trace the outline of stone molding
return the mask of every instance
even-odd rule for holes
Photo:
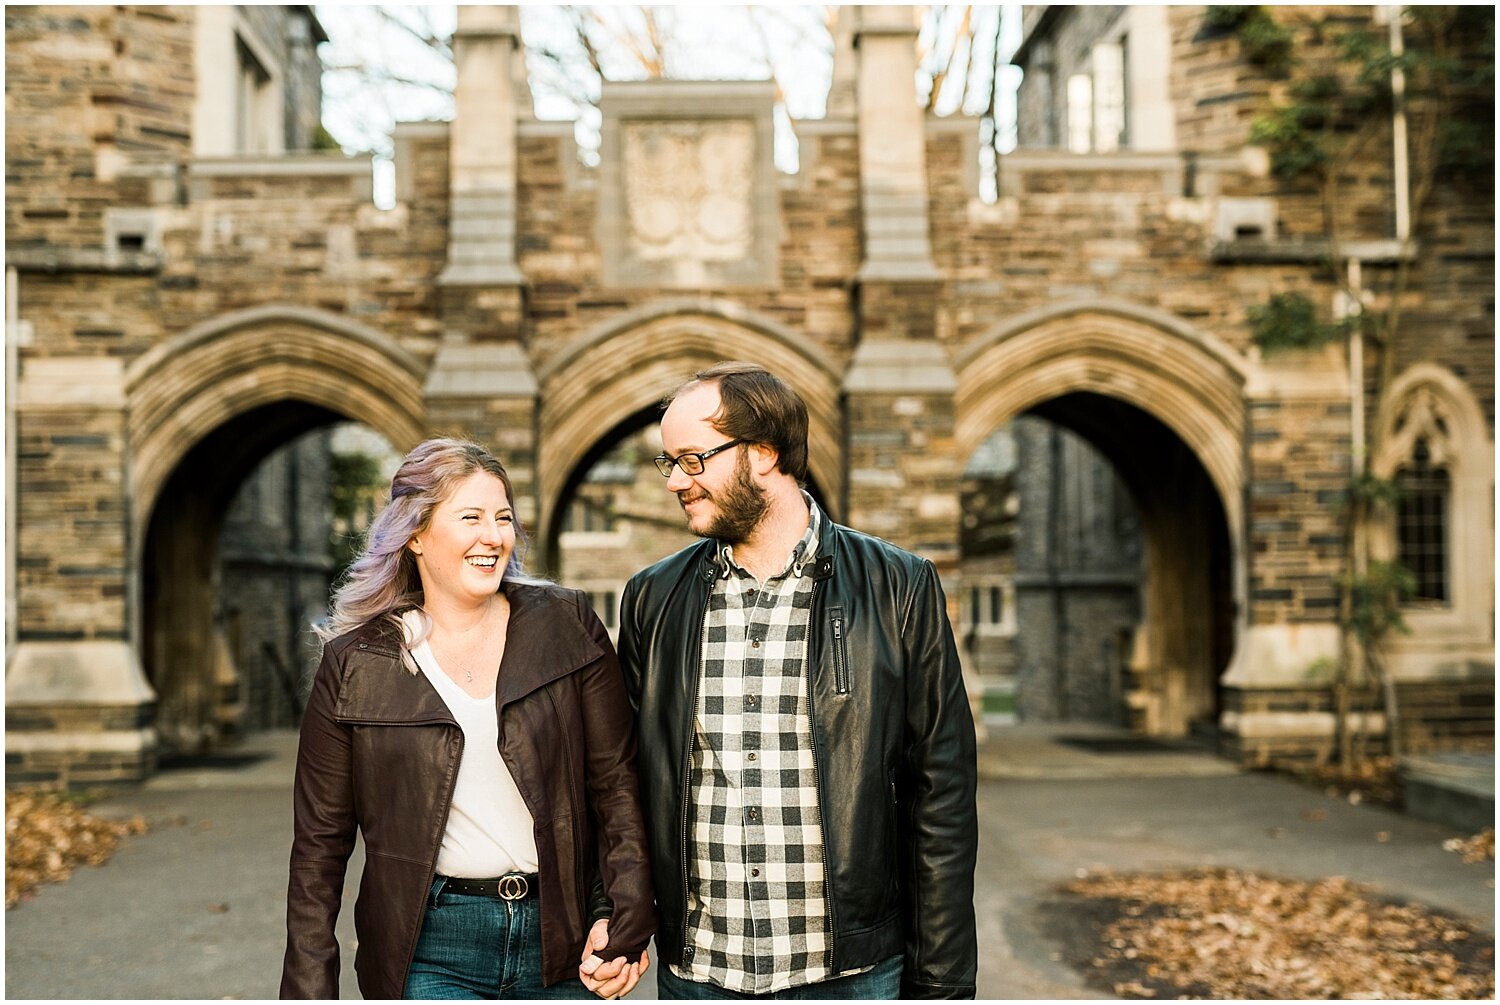
[[[1211,476],[1224,505],[1233,537],[1238,538],[1243,512],[1245,410],[1240,375],[1203,349],[1201,342],[1186,342],[1169,332],[1116,314],[1081,312],[1056,318],[962,356],[956,368],[959,378],[956,430],[960,457],[969,457],[991,431],[1034,405],[1070,392],[1089,391],[1124,401],[1160,419],[1194,452]]]
[[[951,395],[957,390],[958,382],[946,354],[938,343],[930,341],[867,339],[859,343],[844,379],[843,388],[848,394],[928,394]]]
[[[106,273],[120,275],[154,275],[162,269],[163,261],[161,254],[144,251],[128,251],[108,248],[54,247],[40,248],[7,248],[6,253],[6,264],[22,273]]]
[[[729,322],[775,340],[833,379],[837,379],[843,371],[832,361],[821,355],[803,334],[735,301],[719,298],[687,297],[654,301],[611,318],[595,326],[570,342],[566,350],[537,367],[537,380],[546,385],[557,372],[575,363],[579,357],[593,353],[597,346],[621,334],[656,320],[677,315],[695,315]]]
[[[187,164],[189,177],[296,176],[314,177],[331,176],[346,176],[352,179],[361,179],[371,177],[373,158],[352,156],[336,152],[274,155],[254,155],[196,158]]]
[[[274,323],[292,323],[322,330],[352,340],[384,357],[391,363],[414,374],[422,372],[424,364],[381,331],[324,310],[296,304],[271,303],[221,315],[200,323],[150,350],[131,363],[126,372],[126,391],[132,391],[143,381],[172,360],[212,340],[239,330]]]
[[[23,361],[16,391],[16,408],[24,413],[56,408],[71,410],[86,409],[115,410],[125,408],[126,402],[124,362],[118,358],[89,356],[31,357]]]
[[[1323,263],[1334,257],[1335,245],[1328,240],[1301,238],[1225,240],[1211,242],[1207,255],[1212,262],[1224,264],[1290,264]],[[1390,265],[1417,260],[1419,249],[1415,241],[1402,242],[1394,239],[1374,239],[1342,242],[1335,246],[1340,259]]]
[[[424,394],[429,400],[437,398],[489,399],[503,397],[535,398],[539,384],[532,374],[531,365],[518,343],[514,341],[471,343],[449,338],[440,346],[424,385]]]
[[[1340,341],[1312,349],[1278,351],[1270,354],[1263,354],[1259,347],[1252,345],[1249,351],[1249,372],[1245,387],[1246,397],[1251,399],[1288,401],[1302,399],[1347,401],[1351,398],[1346,348]]]
[[[1016,315],[1003,321],[969,342],[956,356],[955,365],[961,372],[992,346],[1045,323],[1077,314],[1088,313],[1111,315],[1152,327],[1190,344],[1230,372],[1239,384],[1248,382],[1250,370],[1243,356],[1220,338],[1197,328],[1168,312],[1126,300],[1111,298],[1092,298],[1085,300],[1062,301]]]
[[[1223,174],[1254,174],[1253,155],[1246,152],[1190,155],[1180,152],[1133,151],[1125,150],[1104,153],[1074,153],[1053,148],[1018,148],[1000,157],[1000,196],[1018,195],[1024,190],[1024,175],[1031,173],[1060,174],[1075,172],[1156,173],[1161,176],[1163,194],[1175,196],[1183,195],[1189,159],[1193,166],[1195,196],[1214,197],[1219,191],[1219,176]]]
[[[1326,687],[1330,682],[1326,674],[1314,668],[1336,666],[1341,654],[1340,627],[1332,623],[1250,625],[1237,631],[1235,652],[1220,682],[1223,687],[1251,688]]]

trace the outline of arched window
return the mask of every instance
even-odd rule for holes
[[[1401,562],[1415,575],[1415,590],[1404,611],[1409,632],[1392,634],[1385,642],[1389,667],[1398,680],[1462,676],[1476,667],[1493,665],[1493,444],[1491,427],[1472,389],[1452,371],[1428,362],[1412,365],[1394,381],[1378,410],[1373,474],[1396,482],[1399,498],[1373,526],[1373,557]]]
[[[1425,603],[1447,603],[1451,597],[1449,570],[1451,480],[1447,469],[1434,465],[1427,439],[1417,439],[1409,462],[1398,470],[1395,480],[1400,493],[1396,516],[1398,543],[1397,558],[1415,577],[1414,601]]]

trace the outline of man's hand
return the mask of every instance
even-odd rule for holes
[[[581,955],[579,977],[589,991],[606,1000],[622,997],[630,992],[649,968],[649,955],[643,950],[640,960],[635,963],[627,964],[623,955],[607,962],[601,954],[608,944],[608,919],[599,919],[592,927]]]

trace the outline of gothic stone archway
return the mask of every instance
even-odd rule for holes
[[[538,456],[547,462],[540,466],[538,540],[549,540],[566,485],[599,438],[630,417],[650,408],[696,371],[721,360],[740,359],[759,363],[788,381],[806,400],[809,413],[809,472],[831,502],[843,497],[842,429],[838,374],[792,331],[730,303],[718,301],[687,301],[655,305],[615,320],[591,332],[539,373],[541,411]]]
[[[167,342],[140,359],[127,373],[131,494],[134,501],[132,577],[135,597],[132,638],[144,672],[158,696],[157,729],[166,746],[191,750],[213,740],[219,687],[237,676],[216,617],[218,588],[213,578],[223,516],[241,482],[270,452],[313,428],[342,420],[363,421],[403,452],[421,439],[425,426],[419,363],[380,333],[307,308],[269,306],[215,319]]]
[[[1227,650],[1243,638],[1246,582],[1243,530],[1244,370],[1235,352],[1166,314],[1122,303],[1059,306],[1025,315],[995,329],[967,349],[957,360],[956,431],[960,456],[970,457],[990,431],[1023,412],[1037,412],[1088,437],[1108,455],[1135,494],[1145,538],[1147,579],[1142,624],[1130,663],[1146,686],[1135,698],[1148,732],[1181,736],[1193,720],[1211,717],[1216,707],[1218,677],[1231,660]],[[1200,599],[1216,593],[1224,595],[1217,612]],[[1216,591],[1213,581],[1215,564],[1228,567]]]

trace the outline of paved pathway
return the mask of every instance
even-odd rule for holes
[[[1195,752],[1094,753],[1056,740],[1062,734],[1120,735],[1099,730],[1017,727],[993,731],[981,755],[980,819],[981,845],[977,900],[981,953],[981,998],[1107,998],[1086,988],[1037,926],[1035,906],[1080,869],[1229,865],[1306,878],[1343,875],[1398,898],[1412,898],[1467,916],[1494,932],[1494,865],[1467,865],[1440,844],[1457,832],[1374,807],[1352,805],[1271,775],[1239,773],[1225,763]],[[68,882],[45,887],[6,915],[5,992],[10,998],[268,998],[276,995],[284,937],[283,903],[290,832],[289,792],[294,735],[266,733],[244,748],[270,756],[245,768],[165,772],[141,788],[97,805],[96,812],[116,815],[145,814],[153,831],[127,840],[105,867],[81,869]],[[346,947],[352,944],[351,891],[339,926]],[[347,951],[343,996],[358,998]],[[633,998],[654,997],[654,982],[643,981]]]

